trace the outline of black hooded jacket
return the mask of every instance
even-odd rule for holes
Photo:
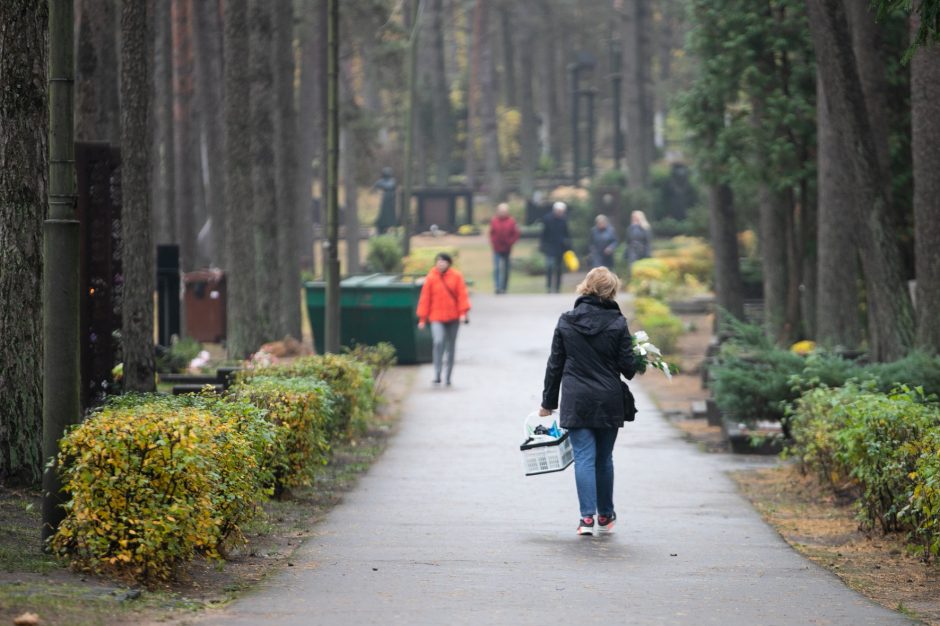
[[[545,376],[542,405],[546,409],[558,408],[559,391],[563,387],[561,397],[560,426],[564,428],[622,428],[625,419],[632,419],[636,411],[632,395],[621,380],[621,373],[631,380],[636,371],[632,348],[632,341],[625,319],[615,301],[590,296],[582,296],[577,299],[574,309],[561,315],[555,330]]]

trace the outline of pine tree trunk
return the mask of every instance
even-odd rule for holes
[[[513,11],[513,7],[504,5],[499,9],[500,33],[502,40],[503,65],[502,63],[503,89],[502,102],[510,108],[517,108],[518,104],[516,69],[515,65],[516,53],[514,42],[514,35],[515,29]]]
[[[275,160],[275,132],[274,121],[276,113],[273,70],[273,52],[274,16],[273,7],[269,0],[249,0],[249,26],[250,38],[249,63],[251,75],[251,143],[252,181],[254,197],[255,255],[258,296],[263,296],[264,302],[259,311],[260,330],[262,341],[272,341],[281,337],[280,322],[282,318],[281,293],[281,275],[278,259],[278,225],[279,215]]]
[[[197,261],[196,236],[197,232],[196,179],[199,163],[197,134],[194,127],[192,106],[193,94],[193,20],[193,0],[172,0],[173,75],[174,121],[174,148],[175,210],[177,217],[177,240],[180,246],[180,269],[185,272],[195,269]]]
[[[743,292],[740,271],[736,221],[732,192],[730,186],[721,182],[709,186],[709,224],[711,241],[715,255],[715,292],[719,307],[737,319],[743,319]]]
[[[538,122],[534,99],[533,83],[535,70],[534,53],[535,37],[531,15],[521,15],[519,22],[521,36],[519,54],[520,65],[519,100],[521,118],[520,139],[520,194],[526,199],[531,198],[535,189],[535,173],[538,160]],[[528,3],[522,7],[526,11],[532,8]]]
[[[823,346],[840,346],[850,349],[859,348],[863,336],[860,317],[858,284],[859,278],[858,254],[854,241],[853,174],[852,165],[836,133],[830,118],[826,85],[819,79],[817,83],[818,197],[818,232],[817,236],[818,272],[816,330],[816,339]]]
[[[119,90],[119,70],[117,33],[119,4],[113,0],[80,0],[79,4],[75,94],[75,141],[104,141],[115,145],[120,141],[121,129]]]
[[[318,73],[319,63],[318,11],[315,3],[306,6],[300,40],[300,56],[301,60],[300,83],[299,158],[297,205],[299,210],[298,229],[301,268],[314,272],[313,201],[313,184],[318,177],[315,163],[321,161],[319,145],[321,118],[319,97],[321,80]]]
[[[787,217],[789,206],[784,197],[764,183],[758,187],[759,241],[763,274],[765,325],[768,335],[778,342],[786,342],[790,337],[786,327],[788,307],[788,266],[787,243],[789,224]]]
[[[637,0],[637,24],[639,32],[637,59],[637,80],[636,87],[639,92],[638,96],[641,110],[641,131],[638,135],[641,139],[647,179],[646,185],[649,186],[649,169],[656,157],[655,134],[655,108],[654,85],[652,70],[652,37],[653,27],[651,0]]]
[[[940,324],[937,319],[940,308],[940,225],[940,44],[932,43],[921,47],[915,54],[911,62],[912,147],[914,186],[915,235],[917,330],[916,340],[918,348],[940,355]]]
[[[256,281],[254,227],[254,207],[252,182],[249,47],[247,0],[225,0],[224,18],[224,116],[226,236],[227,257],[230,261],[227,276],[227,348],[230,357],[240,359],[255,351],[260,345],[258,316],[259,294]]]
[[[354,131],[347,126],[340,129],[340,155],[341,177],[343,181],[345,201],[344,206],[344,225],[346,237],[346,275],[360,273],[360,260],[358,205],[358,187],[356,177],[356,150],[353,144]],[[348,101],[345,107],[348,111],[350,107]]]
[[[484,34],[486,7],[486,0],[475,0],[474,6],[471,17],[471,38],[469,72],[467,94],[467,120],[466,124],[467,132],[465,159],[465,171],[466,185],[473,191],[476,186],[476,142],[480,129],[480,108],[479,101],[482,53],[481,48],[484,41]]]
[[[643,68],[643,49],[644,35],[641,31],[644,23],[642,5],[645,0],[625,0],[622,15],[623,66],[622,64],[624,98],[623,99],[626,123],[626,157],[628,173],[627,179],[630,189],[645,189],[649,183],[649,151],[646,144],[648,140],[646,102],[646,74]]]
[[[151,136],[151,63],[148,7],[154,3],[138,0],[123,0],[121,22],[122,31],[121,96],[123,105],[121,115],[122,239],[123,250],[122,263],[124,279],[123,289],[122,341],[124,390],[146,392],[155,390],[153,334],[155,271],[150,212],[151,201],[150,180],[151,170],[149,141]]]
[[[276,160],[278,183],[277,205],[279,209],[278,230],[278,244],[281,285],[280,293],[281,303],[280,334],[301,339],[301,311],[300,292],[301,288],[299,236],[299,207],[297,203],[298,121],[295,107],[294,78],[295,69],[293,44],[294,40],[294,16],[292,2],[276,3],[275,20],[275,87],[278,109],[276,118],[277,142],[277,156]]]
[[[218,114],[222,105],[222,30],[220,6],[217,0],[195,0],[194,11],[196,96],[200,109],[206,147],[208,184],[205,188],[205,202],[211,226],[207,248],[209,263],[213,267],[227,268],[224,251],[224,210],[223,197],[224,179],[223,132],[224,118]]]
[[[175,146],[172,53],[172,29],[171,10],[172,0],[155,0],[154,22],[155,26],[155,45],[154,88],[156,111],[154,151],[155,170],[154,199],[154,238],[156,244],[168,244],[177,243],[177,217],[175,197]]]
[[[854,171],[856,236],[866,283],[870,320],[870,351],[873,359],[883,361],[901,358],[911,349],[914,339],[914,312],[909,294],[896,232],[891,217],[891,207],[886,189],[890,184],[890,175],[879,165],[874,136],[852,48],[851,38],[842,0],[807,0],[819,75],[828,88],[829,112],[834,131],[843,142]]]
[[[431,96],[433,139],[434,181],[437,186],[445,187],[449,185],[453,131],[449,84],[446,77],[443,20],[443,0],[431,0],[428,4],[430,27],[429,28]]]
[[[42,267],[43,229],[47,187],[47,13],[46,2],[38,0],[4,0],[0,5],[0,103],[0,480],[6,484],[34,484],[40,479],[43,464],[41,459],[43,346],[42,325]]]
[[[480,110],[484,165],[487,193],[494,200],[501,200],[504,194],[502,173],[500,169],[499,138],[496,99],[497,101],[497,86],[493,48],[493,25],[486,8],[488,4],[480,0],[484,7],[480,40]]]
[[[562,78],[560,82],[556,71],[557,43],[554,34],[554,22],[550,7],[545,9],[546,30],[545,36],[539,38],[539,43],[542,53],[542,58],[539,64],[543,73],[541,82],[545,85],[545,90],[541,98],[544,106],[543,117],[546,129],[548,152],[557,168],[562,165],[563,151],[563,131],[562,110],[558,102],[563,98],[564,73],[560,74]],[[558,82],[562,85],[560,90]]]

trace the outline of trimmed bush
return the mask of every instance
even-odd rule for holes
[[[649,336],[651,342],[655,345],[665,354],[673,354],[677,347],[678,340],[686,328],[681,320],[672,314],[668,313],[664,315],[646,315],[638,318],[639,326],[638,330],[645,330]]]
[[[348,355],[326,354],[300,358],[290,364],[274,366],[244,371],[241,375],[241,380],[250,380],[256,377],[297,378],[307,378],[325,382],[336,396],[335,412],[336,433],[362,432],[374,408],[373,380],[370,366]]]
[[[632,293],[639,297],[665,298],[674,290],[679,281],[679,276],[667,265],[662,260],[655,258],[649,258],[636,261],[631,266],[629,288]]]
[[[910,534],[911,541],[922,549],[924,559],[940,557],[940,429],[934,427],[918,444],[919,451],[914,470],[910,476],[913,483],[913,487],[909,503],[901,512],[901,519],[913,529]]]
[[[270,462],[273,469],[275,491],[279,493],[282,488],[309,485],[314,477],[316,466],[325,464],[329,459],[331,444],[343,429],[337,410],[337,397],[324,381],[313,378],[296,378],[265,375],[256,375],[232,386],[228,393],[236,400],[248,402],[266,411],[266,418],[276,429],[274,453]],[[272,367],[265,370],[279,369]]]
[[[71,498],[66,505],[66,516],[52,540],[53,549],[79,567],[98,572],[110,572],[144,582],[170,579],[177,565],[199,552],[217,558],[219,545],[238,530],[238,526],[254,514],[253,503],[258,501],[260,489],[258,467],[249,438],[231,421],[223,419],[198,406],[171,408],[161,402],[131,407],[106,407],[72,430],[61,440],[58,461],[65,489]]]
[[[370,238],[368,242],[368,248],[366,264],[370,271],[382,273],[398,273],[402,271],[403,253],[399,236],[392,234],[384,234]]]
[[[448,254],[453,258],[456,266],[458,261],[459,253],[458,249],[453,247],[439,246],[431,247],[413,248],[410,255],[403,260],[403,273],[408,274],[426,275],[434,266],[435,262],[435,258],[437,254],[443,252]]]

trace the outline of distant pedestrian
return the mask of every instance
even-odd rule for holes
[[[571,244],[566,214],[567,208],[565,202],[555,202],[551,211],[543,217],[543,229],[540,242],[540,250],[545,257],[546,281],[546,289],[548,293],[558,293],[560,288],[561,275],[563,271],[563,255],[570,248]]]
[[[397,184],[390,167],[385,167],[382,171],[380,179],[373,186],[373,190],[380,190],[382,194],[378,216],[375,224],[378,234],[383,234],[397,224],[396,209],[396,201],[395,197],[397,188]]]
[[[540,416],[547,416],[558,407],[561,391],[560,426],[568,430],[574,454],[576,484],[580,508],[579,535],[594,534],[596,527],[603,533],[612,530],[616,517],[613,499],[614,472],[612,454],[619,430],[625,421],[632,421],[636,411],[634,399],[627,386],[620,379],[621,374],[630,379],[636,374],[630,331],[615,299],[619,283],[618,277],[603,266],[591,270],[577,289],[578,294],[574,309],[561,315],[554,331],[550,355],[546,368]]]
[[[601,214],[595,218],[595,226],[591,229],[590,244],[590,248],[592,267],[606,267],[613,270],[614,264],[614,254],[619,242],[614,229],[605,215]]]
[[[435,267],[428,272],[422,287],[417,308],[418,327],[423,329],[430,321],[433,345],[432,352],[435,375],[432,383],[441,384],[442,368],[447,386],[451,386],[455,354],[456,340],[460,322],[466,323],[470,304],[465,281],[461,273],[452,267],[452,257],[445,253],[439,253],[435,260]],[[445,353],[447,359],[445,367],[444,362]]]
[[[496,213],[490,224],[489,236],[493,252],[494,274],[494,288],[496,294],[503,294],[507,292],[510,269],[510,257],[512,248],[521,235],[515,219],[509,213],[509,205],[501,202],[496,208]]]
[[[651,256],[651,252],[652,234],[650,225],[642,211],[636,210],[631,213],[631,222],[627,230],[627,246],[624,254],[624,258],[628,263],[628,268],[632,268],[632,264],[637,261]]]

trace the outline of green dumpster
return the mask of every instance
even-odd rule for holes
[[[423,363],[432,361],[430,329],[418,330],[416,309],[424,277],[382,274],[350,276],[340,282],[340,341],[342,345],[351,348],[358,344],[374,345],[380,342],[388,342],[396,347],[398,362],[405,364]],[[324,352],[324,327],[326,296],[326,286],[324,281],[305,282],[306,303],[317,353]]]

